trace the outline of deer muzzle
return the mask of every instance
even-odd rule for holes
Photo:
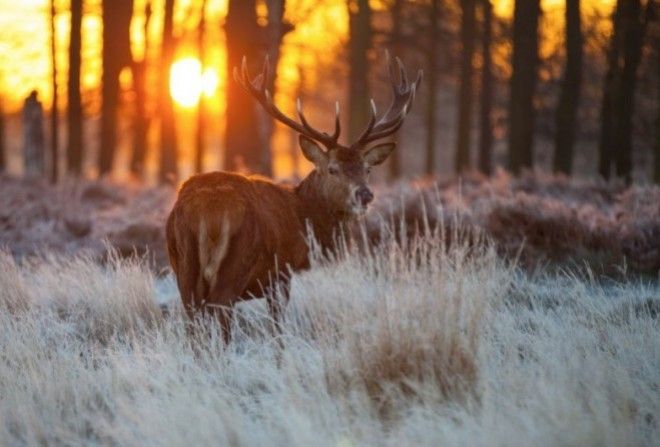
[[[373,201],[374,197],[373,193],[365,186],[361,186],[355,190],[355,195],[356,203],[366,208],[367,205]]]

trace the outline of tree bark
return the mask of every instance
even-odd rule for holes
[[[624,61],[621,76],[620,91],[615,95],[614,142],[616,150],[615,159],[617,176],[624,179],[628,185],[632,180],[633,123],[635,95],[638,68],[641,61],[643,42],[647,20],[642,15],[642,6],[640,0],[630,0],[625,2],[623,13],[624,19],[623,23],[625,35],[623,39],[624,48],[623,57]],[[649,2],[646,10],[651,7]]]
[[[581,29],[580,0],[566,0],[565,18],[566,22],[566,51],[567,59],[560,97],[556,113],[556,129],[555,144],[554,171],[570,175],[572,171],[572,164],[573,160],[578,107],[581,87],[583,50],[583,38]]]
[[[403,8],[404,0],[394,0],[391,10],[391,15],[392,25],[390,46],[396,55],[402,54],[401,49],[403,15]],[[389,174],[390,180],[395,180],[401,177],[401,165],[399,152],[401,150],[394,150],[389,158]],[[401,146],[400,136],[401,132],[400,129],[397,133],[398,146]]]
[[[436,125],[437,91],[437,47],[434,43],[438,41],[439,0],[431,0],[429,16],[429,38],[427,52],[427,62],[428,70],[427,85],[428,90],[426,107],[426,128],[427,132],[426,147],[426,174],[431,175],[435,174],[436,155],[435,157]]]
[[[160,108],[160,138],[161,148],[159,172],[159,179],[161,183],[168,183],[177,181],[177,148],[173,101],[169,89],[169,76],[174,54],[174,50],[173,19],[175,0],[166,0],[163,31],[161,46],[160,69],[160,77],[159,84],[160,92],[159,96]]]
[[[656,93],[658,96],[655,104],[656,108],[655,127],[655,160],[653,172],[653,179],[657,185],[660,185],[660,33],[656,33],[655,43],[656,69]],[[655,17],[656,20],[660,19],[658,15],[660,12],[656,4]]]
[[[202,173],[204,168],[203,164],[205,151],[206,139],[206,102],[204,96],[204,92],[201,92],[199,99],[197,113],[197,121],[195,143],[195,173]],[[198,33],[197,37],[198,55],[201,66],[201,72],[203,75],[206,65],[205,37],[206,35],[206,0],[202,0],[200,7],[200,19],[198,25]]]
[[[103,66],[102,85],[101,130],[101,139],[99,161],[99,175],[109,174],[112,170],[116,146],[117,116],[119,101],[119,76],[121,69],[130,63],[130,40],[129,29],[133,6],[133,0],[103,0],[102,4],[103,14],[103,39],[102,62]]]
[[[76,175],[80,175],[82,171],[82,147],[83,125],[83,116],[80,87],[81,53],[81,31],[83,8],[83,0],[71,0],[71,20],[70,33],[69,56],[68,101],[67,100],[68,120],[67,165],[69,173]]]
[[[509,133],[509,166],[514,174],[519,174],[523,168],[528,168],[532,166],[533,158],[533,137],[535,116],[533,102],[538,75],[539,56],[538,49],[538,26],[540,11],[540,0],[516,0],[514,10],[512,74],[509,113],[510,128]]]
[[[267,42],[266,48],[269,59],[272,72],[267,85],[270,92],[274,97],[276,90],[276,83],[281,51],[281,46],[284,36],[294,29],[293,25],[284,20],[286,5],[286,0],[267,0],[268,13]],[[261,116],[266,125],[265,142],[263,146],[261,173],[268,176],[273,176],[273,150],[271,143],[275,122],[271,116],[266,113],[261,109],[258,109]]]
[[[55,21],[56,15],[55,0],[51,0],[50,5],[50,29],[51,35],[50,43],[52,70],[52,93],[51,116],[51,180],[54,184],[58,179],[58,141],[59,137],[58,120],[58,92],[57,73],[56,50],[56,36]]]
[[[460,75],[460,80],[458,122],[458,130],[455,163],[455,170],[458,174],[470,167],[470,139],[472,119],[473,85],[473,59],[474,49],[476,20],[475,15],[475,0],[461,0],[460,4],[462,13],[461,24],[461,41],[462,45]]]
[[[5,171],[7,166],[6,156],[5,133],[5,119],[3,107],[2,98],[0,98],[0,173]]]
[[[144,51],[144,55],[143,59],[138,61],[133,58],[131,66],[133,77],[133,88],[135,96],[135,113],[133,125],[132,146],[132,154],[130,166],[131,172],[136,175],[141,177],[144,173],[144,167],[148,142],[147,138],[149,129],[150,120],[146,109],[147,95],[147,81],[146,77],[148,62],[148,55],[150,51],[149,27],[152,14],[151,2],[148,2],[145,8],[145,20],[143,31],[145,36]]]
[[[480,119],[479,162],[479,169],[483,174],[492,175],[492,160],[493,128],[491,112],[492,110],[493,83],[491,47],[492,41],[492,5],[490,0],[482,0],[481,4],[483,13],[482,34],[482,58],[483,62],[481,76]]]
[[[369,96],[368,76],[369,68],[367,54],[371,46],[371,11],[368,0],[348,0],[350,38],[349,45],[349,95],[348,99],[349,107],[348,137],[351,142],[357,139],[367,123],[369,111]]]
[[[608,51],[608,67],[604,81],[602,102],[601,109],[601,125],[599,141],[599,174],[605,179],[609,179],[611,174],[614,150],[614,112],[613,112],[615,92],[619,90],[620,78],[619,62],[621,51],[621,40],[622,32],[621,27],[623,2],[617,1],[612,18],[612,22],[613,32]]]
[[[226,87],[227,106],[226,117],[225,146],[225,169],[231,171],[237,171],[260,172],[262,165],[262,155],[264,144],[263,137],[259,128],[254,100],[235,82],[227,82]],[[262,65],[257,59],[260,30],[257,23],[255,0],[229,0],[227,17],[225,23],[225,30],[227,50],[227,68],[230,74],[235,66],[240,69],[242,58],[246,58],[253,74],[254,68]]]

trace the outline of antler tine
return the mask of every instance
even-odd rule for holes
[[[339,101],[335,101],[335,130],[332,135],[332,139],[336,142],[338,139],[341,131],[340,120],[340,112]]]
[[[365,145],[369,143],[386,137],[396,132],[402,125],[407,114],[408,108],[407,103],[396,117],[383,124],[383,126],[370,134],[362,141],[362,144]]]
[[[242,79],[245,85],[250,84],[251,86],[247,65],[247,61],[245,56],[243,56],[241,65],[241,69]]]
[[[305,117],[302,108],[302,102],[300,98],[298,98],[300,97],[296,98],[296,110],[300,120],[303,126],[309,131],[314,133],[315,131],[308,122]]]
[[[423,79],[423,70],[419,69],[418,72],[417,77],[414,83],[416,89],[418,85],[420,85]]]
[[[372,97],[370,101],[371,114],[368,122],[366,127],[360,135],[357,141],[361,141],[369,135],[372,131],[376,123],[376,119],[377,113],[376,106]]]
[[[388,73],[390,82],[394,90],[395,88],[396,90],[397,78],[397,73],[391,61],[391,58],[389,50],[385,50],[386,60],[386,64],[388,68]]]
[[[409,83],[406,71],[405,70],[404,66],[400,58],[396,57],[395,59],[399,69],[401,83],[400,84],[400,91],[402,92],[408,89]]]
[[[373,141],[389,136],[398,130],[402,125],[405,117],[413,102],[417,87],[421,81],[422,77],[422,71],[420,70],[415,82],[410,83],[404,66],[401,60],[397,56],[393,62],[387,50],[386,56],[390,81],[393,93],[393,98],[391,103],[384,115],[376,122],[374,112],[366,128],[355,143],[351,147],[355,149],[364,149],[367,144]],[[375,108],[371,108],[375,113]]]
[[[264,62],[261,77],[262,75],[262,82],[263,82],[262,86],[265,90],[267,83],[269,72],[269,56],[267,53],[264,59]]]
[[[332,136],[314,129],[308,122],[302,112],[302,106],[299,98],[297,101],[297,111],[302,123],[299,123],[285,115],[274,103],[271,95],[268,89],[266,88],[269,70],[269,60],[267,55],[263,67],[262,72],[252,80],[250,80],[246,57],[242,58],[240,77],[237,67],[233,69],[234,78],[238,84],[252,95],[272,117],[304,136],[318,141],[329,149],[336,146],[340,134],[339,115],[338,104],[336,108],[335,131]]]
[[[331,136],[324,132],[319,131],[313,128],[309,123],[305,117],[302,108],[302,101],[297,97],[296,104],[296,109],[301,122],[304,127],[309,133],[312,138],[320,142],[326,146],[326,147],[331,148],[335,146],[339,137],[338,126],[339,119],[337,115],[335,122],[335,133]]]
[[[416,80],[413,83],[411,87],[412,88],[412,92],[411,97],[408,104],[408,108],[410,108],[415,100],[417,87],[420,85],[423,78],[423,71],[420,69],[418,72]]]

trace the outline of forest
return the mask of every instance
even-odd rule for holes
[[[174,183],[195,172],[222,169],[293,178],[311,169],[298,155],[293,133],[269,119],[230,77],[244,56],[252,73],[257,73],[267,54],[273,71],[267,87],[281,108],[294,112],[296,98],[301,97],[314,122],[330,126],[334,102],[339,101],[345,136],[350,141],[368,120],[370,98],[380,105],[388,100],[385,50],[401,58],[408,67],[422,68],[426,75],[408,125],[396,137],[401,147],[381,175],[383,180],[467,172],[490,174],[500,167],[515,174],[531,169],[589,178],[658,181],[660,168],[658,150],[658,27],[653,2],[534,1],[530,2],[454,1],[227,1],[72,1],[69,6],[55,0],[47,7],[34,8],[32,14],[51,24],[41,40],[52,48],[33,49],[50,61],[35,85],[25,85],[4,92],[3,163],[9,171],[20,171],[19,103],[32,88],[43,86],[48,114],[48,141],[51,177],[102,177],[110,174]],[[2,31],[7,59],[23,50],[18,24]],[[21,73],[0,74],[4,77],[19,82]]]

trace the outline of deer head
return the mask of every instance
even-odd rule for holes
[[[341,131],[339,103],[335,102],[335,115],[334,132],[330,134],[314,129],[305,118],[299,98],[296,103],[300,122],[291,119],[279,110],[266,86],[269,70],[269,61],[267,56],[261,73],[251,81],[247,68],[247,64],[244,57],[240,73],[236,67],[233,72],[235,80],[259,102],[267,113],[277,120],[299,133],[300,146],[305,157],[316,166],[308,178],[313,180],[318,191],[335,212],[354,216],[364,213],[368,205],[373,199],[373,194],[367,185],[371,168],[384,162],[397,145],[393,142],[371,145],[376,142],[392,135],[401,127],[414,99],[416,89],[423,77],[420,69],[415,82],[409,82],[404,66],[398,57],[393,63],[386,52],[390,81],[393,92],[393,99],[387,111],[378,120],[375,102],[370,99],[371,113],[367,125],[356,141],[348,146],[343,145],[338,142]]]

